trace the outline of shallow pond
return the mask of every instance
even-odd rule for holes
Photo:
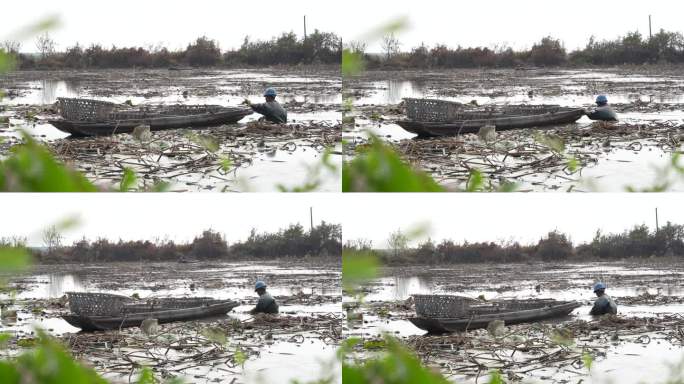
[[[363,309],[363,324],[352,322],[347,323],[349,335],[367,338],[386,332],[401,337],[424,335],[424,331],[416,327],[404,318],[413,314],[396,314],[388,318],[375,313],[371,306],[383,302],[404,301],[413,294],[453,294],[476,298],[481,295],[488,299],[519,298],[523,299],[542,298],[580,301],[582,305],[565,318],[546,321],[555,324],[579,319],[588,321],[593,319],[588,314],[595,297],[589,288],[598,278],[608,282],[608,294],[617,299],[619,316],[649,318],[661,315],[681,315],[684,311],[684,303],[620,305],[620,298],[639,296],[645,294],[681,297],[684,293],[684,276],[681,264],[653,266],[613,263],[597,263],[591,266],[570,264],[558,266],[550,265],[453,266],[431,267],[394,267],[384,269],[383,276],[367,284],[364,289],[364,300],[370,306]],[[611,382],[631,383],[648,382],[664,382],[671,373],[671,364],[684,361],[684,348],[662,339],[659,335],[652,333],[648,343],[640,343],[635,337],[623,338],[607,348],[605,356],[595,362],[591,377],[584,373],[552,368],[534,371],[523,382],[549,381],[562,382],[566,380],[600,383]],[[475,378],[456,375],[452,379],[456,382],[475,382]],[[354,298],[345,296],[344,302],[353,302]]]
[[[209,297],[235,300],[241,303],[224,317],[213,318],[206,321],[227,321],[234,319],[249,324],[253,316],[247,312],[255,305],[257,297],[253,290],[254,279],[262,278],[268,282],[269,290],[280,303],[281,316],[311,321],[322,316],[340,316],[340,270],[332,264],[322,262],[317,266],[286,264],[275,262],[254,261],[254,262],[195,264],[157,263],[152,266],[138,263],[97,264],[66,266],[38,266],[35,272],[11,280],[10,286],[17,289],[16,294],[0,293],[0,301],[17,300],[10,308],[17,310],[17,320],[0,323],[0,331],[13,333],[20,337],[29,336],[36,326],[58,336],[80,331],[59,317],[65,310],[57,310],[51,306],[36,311],[31,309],[50,298],[53,303],[69,291],[104,292],[129,296],[137,293],[141,298],[158,297]],[[236,383],[289,383],[294,379],[306,381],[318,379],[331,369],[339,369],[335,359],[336,344],[321,339],[317,331],[288,333],[287,329],[280,330],[274,325],[272,340],[258,344],[255,339],[246,339],[239,335],[228,335],[231,344],[240,345],[258,350],[258,355],[253,355],[246,361],[244,366],[226,370],[201,365],[182,371],[182,377],[188,382],[203,382],[216,379],[224,380],[234,378]],[[200,327],[204,320],[193,323],[172,323],[168,325],[186,324],[192,329],[194,324]],[[127,379],[110,372],[105,375],[118,381]],[[302,278],[307,278],[307,284],[301,285]],[[130,335],[138,331],[131,328]],[[290,369],[297,364],[298,370]]]
[[[346,139],[365,139],[367,130],[386,140],[396,142],[417,137],[396,124],[396,119],[404,119],[403,115],[384,115],[381,106],[396,105],[404,98],[433,98],[482,105],[531,104],[555,104],[574,107],[590,107],[597,94],[606,93],[612,104],[619,105],[620,122],[634,126],[652,127],[664,125],[684,127],[684,80],[683,76],[630,73],[624,70],[616,71],[575,70],[571,71],[532,71],[527,76],[516,71],[453,71],[427,71],[423,73],[387,73],[388,79],[380,80],[384,72],[370,73],[367,79],[351,80],[344,90],[352,95],[355,104],[362,113],[356,112],[356,126],[344,134]],[[525,191],[623,191],[628,187],[643,189],[651,187],[661,178],[657,170],[669,166],[672,152],[683,150],[681,144],[676,148],[661,148],[646,140],[635,139],[647,149],[639,151],[615,149],[603,151],[595,157],[597,161],[586,165],[581,172],[572,176],[557,171],[532,173],[521,177],[515,176],[519,189]],[[434,177],[447,187],[463,187],[463,180],[451,180],[432,170]],[[562,129],[589,128],[592,123],[586,116]],[[669,191],[684,191],[683,177],[671,177]],[[379,121],[368,119],[368,111],[374,111],[373,106],[378,106],[377,110],[383,118]],[[428,170],[437,166],[428,162],[423,167]],[[449,174],[450,168],[445,167],[444,172]]]
[[[338,108],[341,102],[339,73],[330,70],[321,71],[297,69],[290,74],[277,71],[272,73],[247,70],[198,71],[155,71],[33,72],[21,72],[0,79],[0,88],[10,89],[9,95],[0,101],[0,117],[10,117],[8,125],[0,126],[0,137],[19,137],[21,128],[40,141],[53,141],[70,138],[69,134],[58,130],[46,121],[52,116],[39,113],[35,116],[37,120],[28,121],[23,118],[25,111],[52,104],[60,97],[81,97],[121,103],[129,101],[135,105],[156,104],[203,104],[238,105],[248,98],[252,103],[264,102],[261,94],[266,87],[275,87],[280,93],[278,98],[288,111],[289,123],[303,126],[339,124],[341,117]],[[321,162],[322,148],[307,148],[307,140],[289,140],[278,144],[282,146],[292,143],[296,146],[285,150],[276,149],[267,153],[253,153],[253,161],[235,169],[228,175],[213,174],[209,175],[204,172],[185,172],[182,177],[160,174],[160,178],[171,183],[171,191],[277,191],[280,187],[291,188],[305,184],[314,170]],[[324,171],[317,173],[318,191],[329,192],[339,191],[341,187],[339,173]],[[253,114],[242,119],[234,128],[241,128],[258,119],[261,115]],[[331,155],[330,164],[341,165],[342,155]],[[340,153],[339,145],[334,151]]]

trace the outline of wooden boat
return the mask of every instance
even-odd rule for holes
[[[218,300],[210,298],[160,298],[141,300],[137,300],[124,296],[100,293],[67,292],[71,314],[61,316],[71,325],[79,328],[83,331],[98,331],[140,326],[143,320],[151,318],[157,319],[159,324],[180,321],[186,321],[210,317],[225,315],[240,304],[231,300]]]
[[[423,295],[413,295],[416,302],[416,311],[419,316],[408,319],[417,327],[431,333],[441,333],[463,331],[482,328],[486,328],[491,321],[502,320],[507,325],[511,324],[526,323],[567,316],[582,304],[574,301],[538,300],[506,300],[487,302],[470,302],[466,304],[461,304],[459,308],[443,306],[436,313],[420,308],[419,301],[433,301],[427,304],[423,303],[423,307],[432,306],[438,301],[442,301],[450,296],[433,296],[431,300]],[[450,298],[458,298],[456,295]]]
[[[81,99],[59,98],[57,103],[61,118],[47,121],[60,130],[75,136],[92,136],[109,135],[117,133],[129,133],[142,124],[149,126],[151,131],[179,128],[194,128],[236,123],[244,117],[253,113],[251,109],[240,107],[226,107],[215,105],[183,105],[161,106],[147,106],[135,108],[97,100]]]
[[[475,109],[468,109],[462,104],[443,100],[421,99],[405,99],[408,119],[397,122],[402,128],[421,137],[450,136],[468,133],[477,133],[482,126],[491,125],[495,126],[497,131],[502,131],[514,129],[540,127],[573,123],[584,115],[584,110],[580,108],[572,108],[553,105],[536,105],[498,106]]]

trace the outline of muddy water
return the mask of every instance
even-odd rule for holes
[[[0,117],[10,117],[8,126],[0,126],[0,137],[19,137],[21,128],[40,141],[51,141],[70,138],[68,134],[58,130],[46,122],[52,116],[40,112],[43,106],[52,104],[60,97],[81,97],[121,103],[129,101],[135,105],[156,104],[204,104],[237,105],[248,99],[254,103],[263,102],[262,91],[267,87],[274,87],[280,91],[279,100],[287,110],[290,124],[336,124],[342,119],[338,109],[342,99],[339,91],[341,84],[338,71],[297,69],[289,72],[275,70],[271,72],[246,70],[188,71],[142,71],[20,72],[0,78],[0,89],[5,89],[8,95],[0,101]],[[252,162],[226,176],[217,174],[213,177],[197,173],[189,173],[178,179],[169,179],[171,190],[212,191],[278,191],[280,186],[290,188],[304,184],[313,168],[321,162],[322,148],[306,148],[307,140],[295,140],[296,149],[279,149],[266,153],[255,153]],[[319,175],[319,191],[332,192],[341,190],[340,178],[337,172],[327,172],[325,168]],[[28,110],[39,111],[36,122],[24,120],[22,111]],[[261,117],[255,113],[242,119],[236,126],[241,127]],[[341,164],[341,155],[334,154],[330,159],[333,164]],[[340,153],[339,145],[334,152]]]
[[[281,316],[309,317],[340,312],[340,269],[335,263],[320,261],[313,265],[273,262],[254,261],[237,263],[187,264],[165,263],[148,264],[132,263],[96,264],[65,266],[38,266],[34,272],[12,280],[9,285],[17,291],[12,294],[6,293],[0,294],[0,301],[7,301],[13,296],[17,303],[9,308],[17,310],[17,321],[0,323],[0,332],[9,332],[20,337],[29,335],[37,326],[59,336],[80,331],[58,317],[66,310],[58,310],[50,306],[40,314],[31,311],[31,305],[49,299],[57,299],[70,291],[105,292],[130,296],[136,292],[140,297],[197,297],[201,296],[237,300],[242,304],[229,312],[228,317],[248,321],[253,317],[247,313],[257,303],[252,284],[257,279],[264,279],[269,285],[269,290],[280,303]],[[272,341],[259,346],[260,354],[247,360],[244,367],[229,374],[201,366],[183,372],[185,382],[206,382],[207,378],[224,380],[228,377],[235,377],[238,383],[289,383],[295,379],[305,381],[318,379],[333,367],[336,344],[323,342],[316,332],[306,332],[289,335],[281,332]],[[126,379],[115,375],[109,375],[117,381]],[[307,302],[307,297],[316,297],[315,301]],[[287,341],[294,335],[299,341]],[[200,380],[193,375],[207,376]],[[296,363],[298,370],[290,369]]]
[[[383,276],[366,285],[364,300],[370,305],[363,310],[363,325],[348,325],[350,336],[369,337],[387,332],[399,337],[425,334],[404,318],[413,314],[398,314],[389,318],[381,317],[372,310],[373,303],[404,301],[413,294],[453,294],[476,298],[483,294],[487,299],[526,298],[548,298],[579,301],[583,304],[566,318],[547,321],[555,323],[580,319],[590,321],[588,313],[595,297],[589,288],[598,278],[608,283],[608,292],[618,303],[618,313],[622,316],[650,318],[659,315],[684,313],[684,304],[653,305],[642,304],[628,305],[620,303],[620,298],[636,297],[645,293],[663,296],[684,296],[684,265],[680,262],[659,265],[646,265],[642,263],[596,263],[590,266],[569,264],[559,265],[503,265],[495,266],[475,265],[435,267],[406,267],[388,268],[383,271]],[[684,361],[684,347],[659,340],[659,335],[651,334],[653,341],[647,344],[639,344],[628,338],[616,343],[609,348],[605,358],[595,362],[591,377],[550,368],[530,375],[527,379],[562,382],[566,380],[601,383],[610,382],[630,383],[649,382],[663,382],[670,376],[672,364]],[[474,382],[474,377],[454,377],[454,382]],[[345,297],[344,302],[352,302],[353,298]]]
[[[361,110],[373,110],[373,106],[397,105],[404,97],[433,98],[482,105],[529,104],[555,104],[574,107],[590,107],[597,94],[606,94],[612,104],[621,104],[619,115],[622,122],[647,126],[665,123],[684,126],[684,76],[673,71],[664,74],[638,73],[620,69],[610,70],[534,71],[478,71],[474,70],[454,71],[398,72],[371,72],[365,78],[349,81],[345,86],[345,91],[352,95],[355,104]],[[586,166],[581,173],[570,178],[563,174],[543,174],[527,176],[515,179],[521,190],[540,191],[624,191],[627,186],[639,189],[652,186],[658,174],[656,170],[667,167],[673,150],[660,148],[643,139],[642,144],[649,145],[648,150],[634,151],[613,150],[600,154],[597,162]],[[384,121],[372,121],[360,113],[353,131],[345,132],[345,139],[365,139],[364,131],[368,130],[389,141],[412,139],[415,135],[404,130],[394,122],[404,116],[383,115]],[[588,127],[592,122],[586,116],[563,128]],[[684,191],[684,182],[680,177],[672,180],[670,190]],[[638,111],[632,107],[640,103],[649,105],[650,112]],[[443,185],[457,187],[462,183],[444,180]],[[658,105],[668,105],[660,112]]]

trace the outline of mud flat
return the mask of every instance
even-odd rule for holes
[[[363,340],[354,353],[362,359],[372,356],[382,348],[381,334],[388,333],[403,340],[426,364],[439,370],[455,382],[478,382],[493,369],[499,369],[506,379],[515,382],[599,382],[618,381],[627,383],[662,382],[681,373],[671,367],[684,359],[680,329],[684,323],[684,292],[681,287],[684,279],[684,264],[677,260],[651,260],[582,264],[527,264],[412,266],[385,268],[381,277],[364,286],[365,300],[360,306],[354,298],[345,296],[343,306],[348,309],[344,335],[359,337]],[[486,300],[512,298],[526,299],[543,298],[578,301],[583,304],[568,317],[536,323],[506,326],[503,333],[492,335],[485,329],[445,335],[429,335],[412,325],[407,319],[416,315],[411,295],[432,293],[462,295],[474,298],[482,295]],[[593,299],[590,287],[598,279],[608,282],[608,292],[619,304],[618,316],[595,318],[588,315]],[[587,354],[594,361],[590,371],[585,364]]]
[[[22,131],[49,145],[57,157],[85,173],[93,181],[104,188],[115,184],[122,179],[124,168],[130,168],[140,175],[138,185],[142,190],[164,181],[172,191],[274,191],[314,184],[318,191],[335,191],[340,189],[338,169],[341,159],[340,102],[341,81],[336,67],[251,70],[158,70],[38,71],[15,72],[0,78],[0,87],[7,96],[0,101],[0,157],[20,141]],[[261,94],[266,87],[275,87],[279,93],[279,99],[288,111],[289,124],[281,127],[255,122],[260,115],[252,114],[236,124],[201,130],[172,130],[152,133],[151,138],[141,141],[127,134],[94,139],[73,138],[47,123],[48,119],[56,117],[54,103],[58,97],[82,97],[136,105],[147,104],[204,104],[237,105],[248,99],[254,102],[262,102]],[[207,145],[197,145],[197,135],[210,136],[217,146],[207,151]]]
[[[268,382],[287,383],[294,379],[311,380],[327,377],[337,378],[339,370],[335,357],[335,350],[341,341],[340,272],[339,261],[286,262],[258,260],[229,263],[108,263],[77,265],[39,265],[29,274],[11,279],[9,286],[15,293],[2,293],[1,300],[10,304],[7,309],[17,311],[17,319],[5,319],[0,327],[13,335],[8,347],[11,354],[17,353],[32,345],[35,327],[39,327],[60,338],[76,357],[91,365],[99,372],[116,382],[128,382],[129,375],[138,373],[140,366],[150,366],[160,377],[179,377],[188,382],[232,380],[236,383]],[[60,316],[68,311],[63,294],[70,291],[108,292],[142,297],[174,297],[207,296],[237,300],[241,304],[226,316],[191,322],[162,324],[156,334],[149,336],[136,327],[115,331],[84,333],[66,323]],[[256,278],[264,279],[280,305],[281,314],[252,316],[248,312],[257,301],[252,286]],[[296,361],[299,370],[287,369]],[[304,278],[309,283],[302,285]]]
[[[463,188],[472,170],[477,169],[489,178],[491,190],[512,182],[521,191],[623,191],[627,189],[650,189],[666,183],[668,190],[684,190],[682,177],[669,172],[672,154],[681,152],[684,129],[684,78],[680,68],[633,67],[627,68],[554,70],[539,69],[527,70],[369,71],[357,78],[345,79],[345,97],[354,100],[353,121],[344,126],[345,154],[354,157],[356,146],[366,143],[368,131],[375,134],[396,148],[408,161],[430,173],[440,183],[451,189]],[[396,124],[397,120],[405,119],[402,97],[426,97],[456,101],[466,105],[549,104],[577,107],[589,107],[597,94],[606,94],[621,118],[618,124],[595,124],[585,117],[572,124],[546,129],[524,129],[497,133],[494,139],[485,141],[472,134],[456,137],[419,140]],[[559,138],[565,146],[560,151],[544,142],[543,137]],[[574,166],[567,166],[572,158]]]

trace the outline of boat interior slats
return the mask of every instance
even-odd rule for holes
[[[464,121],[494,119],[498,118],[527,116],[561,112],[573,109],[557,105],[503,105],[479,107],[474,107],[456,102],[444,100],[428,99],[404,98],[406,115],[409,120],[430,123],[443,123]]]

